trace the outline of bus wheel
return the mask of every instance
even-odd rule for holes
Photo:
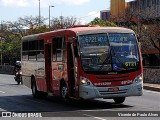
[[[66,85],[63,85],[61,89],[61,96],[63,100],[63,102],[67,102],[68,100],[68,90]]]
[[[46,92],[40,92],[41,96],[42,99],[46,99],[48,95],[48,93]]]
[[[38,90],[37,89],[36,83],[34,79],[32,79],[31,90],[32,88],[32,94],[34,98],[39,98],[40,95],[38,94],[40,94]]]
[[[117,104],[120,104],[124,102],[125,101],[125,97],[121,97],[117,98],[114,98],[114,102]]]

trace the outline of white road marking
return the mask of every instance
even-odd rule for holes
[[[6,92],[0,91],[0,93],[4,93]]]
[[[103,120],[108,120],[103,118],[92,116],[93,115],[84,114],[83,115],[90,117],[92,117],[96,119]]]

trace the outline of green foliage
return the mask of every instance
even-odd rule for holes
[[[91,25],[96,25],[104,27],[108,26],[115,27],[117,26],[115,23],[107,21],[101,20],[101,19],[97,17],[98,18],[96,18],[88,24]]]
[[[18,37],[15,35],[11,35],[8,37],[11,37],[9,38],[13,40],[11,41],[4,41],[3,39],[0,45],[0,49],[3,55],[3,63],[8,63],[13,65],[16,60],[20,60],[20,53],[21,47],[21,43],[20,39],[21,41],[20,37]]]
[[[39,27],[39,21],[38,17],[26,16],[23,18],[19,18],[18,21],[12,22],[7,22],[3,25],[7,24],[7,27],[3,26],[1,30],[0,31],[1,35],[0,33],[0,52],[2,52],[3,56],[3,63],[8,63],[13,65],[14,64],[16,60],[20,60],[21,56],[21,37],[25,36],[26,35],[41,33],[51,31],[49,30],[63,29],[72,27],[77,23],[77,19],[74,17],[65,17],[61,16],[58,18],[54,18],[51,20],[51,24],[50,29],[45,23],[45,18],[41,18],[41,23]],[[90,22],[90,25],[109,26],[116,26],[113,22],[105,21],[102,20],[98,18],[95,18],[94,20]],[[23,28],[27,28],[24,32],[24,29]]]

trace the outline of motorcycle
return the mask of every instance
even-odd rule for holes
[[[15,71],[17,72],[16,73],[14,78],[18,85],[21,83],[22,84],[23,84],[22,77],[22,73],[20,69],[19,69]]]

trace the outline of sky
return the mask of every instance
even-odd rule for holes
[[[49,6],[55,6],[50,8],[50,17],[57,17],[61,16],[70,17],[75,17],[84,24],[88,23],[96,17],[100,17],[100,11],[103,10],[109,10],[110,8],[110,0],[40,0],[40,10],[41,16],[43,16],[45,18],[49,18]],[[17,21],[19,17],[31,16],[36,17],[34,16],[39,16],[39,0],[0,0],[0,21]],[[126,2],[131,1],[133,0],[126,0]]]

